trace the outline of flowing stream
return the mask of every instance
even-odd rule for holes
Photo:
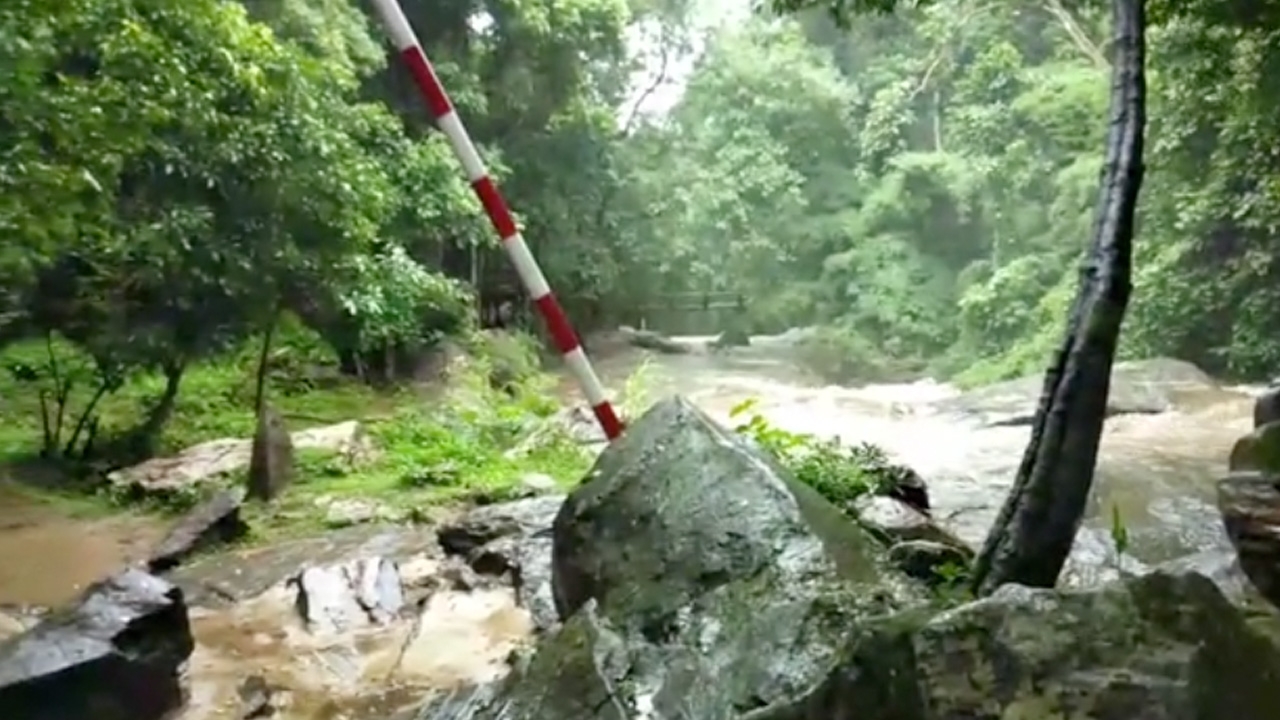
[[[954,533],[979,548],[1013,481],[1031,432],[1027,417],[1034,409],[1040,385],[1038,378],[971,393],[929,380],[906,384],[873,384],[862,387],[823,386],[796,367],[789,337],[756,337],[751,346],[717,354],[700,349],[709,338],[673,338],[696,349],[685,355],[666,355],[639,351],[599,353],[598,370],[608,386],[619,388],[637,371],[649,398],[672,393],[684,394],[717,418],[729,423],[729,409],[748,398],[757,399],[756,411],[781,428],[855,443],[870,442],[885,448],[896,460],[911,466],[927,480],[936,516]],[[1092,583],[1112,575],[1117,561],[1109,535],[1114,507],[1131,535],[1130,555],[1122,561],[1132,570],[1195,553],[1229,549],[1214,503],[1215,480],[1224,473],[1232,443],[1251,430],[1251,410],[1256,388],[1220,386],[1191,366],[1167,359],[1142,363],[1113,379],[1112,395],[1124,398],[1142,412],[1115,415],[1106,422],[1089,518],[1078,539],[1065,579],[1071,583]],[[992,424],[1020,417],[1022,424]]]
[[[293,590],[278,581],[301,567],[324,564],[353,553],[416,558],[400,568],[402,576],[435,577],[440,560],[430,529],[405,529],[385,538],[356,527],[348,539],[335,534],[311,541],[212,558],[201,575],[208,588],[222,582],[258,588],[230,605],[192,597],[197,650],[190,663],[191,700],[181,720],[240,719],[242,711],[236,688],[251,673],[288,688],[293,700],[279,716],[288,720],[362,720],[389,717],[433,690],[488,679],[503,671],[507,655],[530,636],[529,618],[508,590],[466,590],[437,592],[414,624],[365,629],[331,638],[317,637],[298,624]],[[936,518],[968,543],[980,545],[1011,484],[1029,436],[1028,415],[1033,411],[1040,382],[1035,379],[968,393],[931,381],[851,387],[823,386],[793,363],[793,337],[756,338],[750,347],[715,353],[705,350],[705,338],[679,338],[696,351],[680,355],[655,354],[618,343],[591,345],[601,379],[612,388],[639,387],[650,402],[666,394],[681,393],[726,423],[731,408],[750,397],[773,424],[792,431],[879,445],[927,479]],[[1232,443],[1251,428],[1252,389],[1221,387],[1190,366],[1172,361],[1151,361],[1116,376],[1111,395],[1135,412],[1116,414],[1106,424],[1090,518],[1078,538],[1065,580],[1089,584],[1113,575],[1117,562],[1107,532],[1115,507],[1133,537],[1127,564],[1134,569],[1199,552],[1228,549],[1214,504],[1214,480],[1223,473]],[[73,599],[83,585],[145,555],[163,529],[147,518],[75,519],[7,489],[0,477],[0,605],[55,605]],[[567,402],[579,402],[577,391],[566,378],[559,391]]]

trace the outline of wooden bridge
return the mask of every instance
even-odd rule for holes
[[[689,292],[671,293],[659,296],[655,301],[639,305],[640,310],[653,310],[684,311],[688,312],[732,309],[741,311],[747,308],[747,296],[743,293],[732,291],[698,292]]]

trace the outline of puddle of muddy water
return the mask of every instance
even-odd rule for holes
[[[81,518],[70,516],[63,508],[34,498],[0,479],[0,605],[50,606],[63,604],[75,598],[87,585],[99,580],[131,562],[145,558],[165,530],[162,524],[148,518],[125,515],[106,518]]]

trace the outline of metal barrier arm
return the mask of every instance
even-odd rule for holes
[[[499,237],[506,252],[531,300],[544,320],[553,341],[592,409],[607,438],[612,441],[621,435],[623,426],[581,345],[579,338],[517,227],[508,205],[488,173],[486,167],[397,0],[371,0],[388,35],[411,74],[439,128],[444,134]]]

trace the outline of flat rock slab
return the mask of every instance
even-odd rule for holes
[[[51,614],[30,630],[0,645],[0,715],[6,720],[159,720],[184,703],[179,671],[195,648],[182,592],[169,582],[132,568],[90,587],[74,607]]]
[[[275,546],[198,559],[171,572],[170,579],[182,587],[191,605],[215,608],[224,607],[257,596],[295,576],[306,567],[336,565],[360,558],[380,557],[399,562],[407,558],[441,554],[431,529],[361,525],[329,532],[325,536],[294,541]]]
[[[195,507],[177,522],[153,552],[147,564],[151,572],[160,573],[170,570],[200,552],[224,544],[236,541],[246,535],[248,527],[239,514],[244,495],[241,489],[222,490]]]
[[[1206,374],[1192,364],[1172,359],[1157,358],[1148,360],[1120,362],[1113,367],[1107,410],[1107,416],[1130,414],[1151,414],[1165,412],[1176,407],[1179,398],[1216,388],[1217,384]],[[985,426],[1011,426],[1032,424],[1044,382],[1042,373],[982,387],[936,403],[933,407],[940,412],[972,419]]]
[[[881,613],[919,599],[914,586],[888,568],[881,545],[807,486],[800,485],[750,443],[718,425],[682,397],[658,402],[601,455],[587,481],[569,494],[554,521],[552,543],[552,591],[563,626],[541,640],[532,656],[496,685],[470,689],[430,703],[421,716],[433,720],[679,720],[731,720],[745,710],[801,693],[823,678],[835,659],[841,636],[864,615]]]
[[[108,482],[115,487],[147,495],[161,495],[184,491],[249,466],[251,460],[252,440],[227,438],[214,440],[192,446],[173,456],[151,459],[137,465],[112,472],[108,476]],[[290,434],[294,449],[313,449],[328,450],[354,459],[368,455],[372,450],[362,426],[356,420],[303,430]]]

